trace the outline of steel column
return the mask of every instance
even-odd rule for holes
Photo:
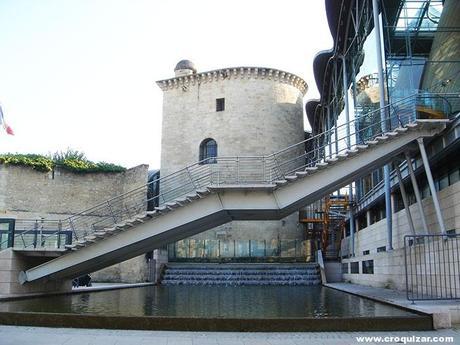
[[[406,153],[405,157],[406,157],[407,166],[409,171],[413,188],[421,218],[423,229],[426,235],[427,233],[428,235],[428,228],[426,220],[425,212],[424,211],[421,197],[416,178],[413,169],[411,159],[407,153]]]
[[[332,158],[332,122],[330,117],[330,113],[329,106],[326,106],[327,122],[327,129],[328,133],[327,137],[329,154],[329,158]]]
[[[431,171],[428,159],[423,141],[423,138],[417,139],[421,154],[424,167],[432,196],[433,202],[435,208],[437,220],[440,226],[441,234],[446,234],[446,230],[438,198]]]
[[[341,56],[342,62],[342,69],[343,93],[346,127],[346,137],[347,149],[351,148],[350,122],[349,110],[348,91],[348,79],[346,67],[346,59],[343,55]],[[349,186],[349,200],[350,204],[349,211],[349,217],[351,254],[353,257],[355,254],[355,241],[354,237],[355,231],[355,224],[353,212],[351,204],[353,200],[353,189],[352,182]]]
[[[409,227],[412,234],[416,235],[415,229],[413,223],[413,221],[410,210],[410,206],[407,199],[407,196],[404,185],[399,166],[399,162],[396,165],[396,172],[399,184],[401,195],[405,209],[406,216],[408,221]]]
[[[380,25],[378,5],[378,0],[372,0],[374,28],[376,40],[376,57],[378,68],[379,89],[380,101],[381,129],[383,133],[387,131],[387,126],[385,94],[385,82],[383,70],[382,51],[382,35]],[[384,165],[384,180],[385,198],[386,214],[387,236],[388,243],[387,247],[388,251],[393,249],[392,240],[392,216],[391,197],[390,174],[390,170],[389,165]]]

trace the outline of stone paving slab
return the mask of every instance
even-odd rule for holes
[[[356,337],[369,336],[380,336],[407,337],[411,336],[426,337],[453,337],[453,341],[448,344],[460,344],[460,329],[456,328],[433,331],[399,332],[325,332],[285,333],[248,333],[226,332],[182,332],[114,330],[55,328],[27,327],[17,326],[0,326],[0,345],[7,345],[199,345],[318,345],[336,345],[359,344]],[[394,342],[387,342],[384,344],[401,344]],[[365,344],[376,344],[379,342],[368,342]]]
[[[380,288],[348,283],[329,283],[324,285],[328,287],[374,300],[390,304],[412,310],[429,314],[433,316],[433,327],[436,329],[445,328],[449,328],[454,324],[460,324],[460,300],[443,301],[439,300],[435,301],[417,301],[414,303],[408,300],[405,292],[390,289]]]

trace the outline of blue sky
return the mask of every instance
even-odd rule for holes
[[[82,151],[92,160],[113,162],[129,167],[144,163],[153,168],[159,168],[160,154],[162,92],[155,84],[156,80],[172,77],[175,64],[182,59],[193,60],[199,71],[236,66],[266,66],[293,72],[306,80],[310,88],[305,100],[317,97],[312,70],[313,57],[318,51],[332,47],[332,40],[326,23],[323,0],[247,1],[222,1],[72,0],[1,0],[0,5],[0,101],[7,121],[17,134],[13,137],[0,132],[0,152],[39,153],[45,154],[70,148]]]

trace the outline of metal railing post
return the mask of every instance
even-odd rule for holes
[[[38,235],[38,222],[39,221],[35,220],[34,227],[34,238],[33,245],[35,249],[37,247]]]
[[[78,238],[75,228],[72,218],[69,218],[69,222],[70,228],[75,238],[75,240],[78,240]]]
[[[237,169],[237,184],[241,183],[240,182],[240,161],[238,156],[236,157]]]
[[[41,220],[40,233],[40,247],[43,247],[44,246],[43,237],[43,227],[44,219],[42,216]]]
[[[57,248],[60,248],[61,244],[61,239],[62,223],[60,219],[58,222],[57,243]]]
[[[7,247],[11,248],[14,247],[14,243],[15,231],[16,222],[15,219],[11,219],[8,224],[8,232]],[[1,242],[0,244],[1,246]]]
[[[111,207],[110,201],[107,201],[107,205],[109,210],[109,214],[110,213],[114,223],[115,225],[117,222],[117,220],[115,214],[114,214],[112,206]]]
[[[406,245],[407,241],[407,236],[405,236],[404,239],[404,256],[405,270],[406,288],[406,296],[408,300],[410,299],[409,296],[409,289],[408,272],[407,255],[407,249]]]

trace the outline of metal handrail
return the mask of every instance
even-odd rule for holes
[[[211,157],[192,164],[166,176],[161,177],[125,193],[102,202],[86,210],[61,221],[62,229],[69,230],[73,232],[73,239],[78,240],[97,231],[127,220],[135,216],[146,212],[148,203],[154,201],[161,206],[168,207],[168,203],[204,188],[221,185],[236,184],[242,185],[257,184],[272,184],[288,175],[336,157],[340,154],[355,149],[357,145],[363,144],[382,134],[382,122],[386,123],[389,131],[392,127],[403,126],[416,120],[416,110],[417,100],[431,98],[441,99],[443,105],[449,105],[444,93],[443,98],[439,95],[416,94],[385,106],[386,117],[382,120],[380,116],[380,109],[373,110],[366,115],[374,119],[373,123],[361,128],[355,125],[360,119],[352,120],[333,129],[329,129],[305,140],[268,155],[262,156]],[[148,186],[155,183],[161,184],[159,194],[148,199],[147,195]],[[326,149],[332,145],[338,149],[326,154]],[[310,143],[313,148],[308,150]]]

